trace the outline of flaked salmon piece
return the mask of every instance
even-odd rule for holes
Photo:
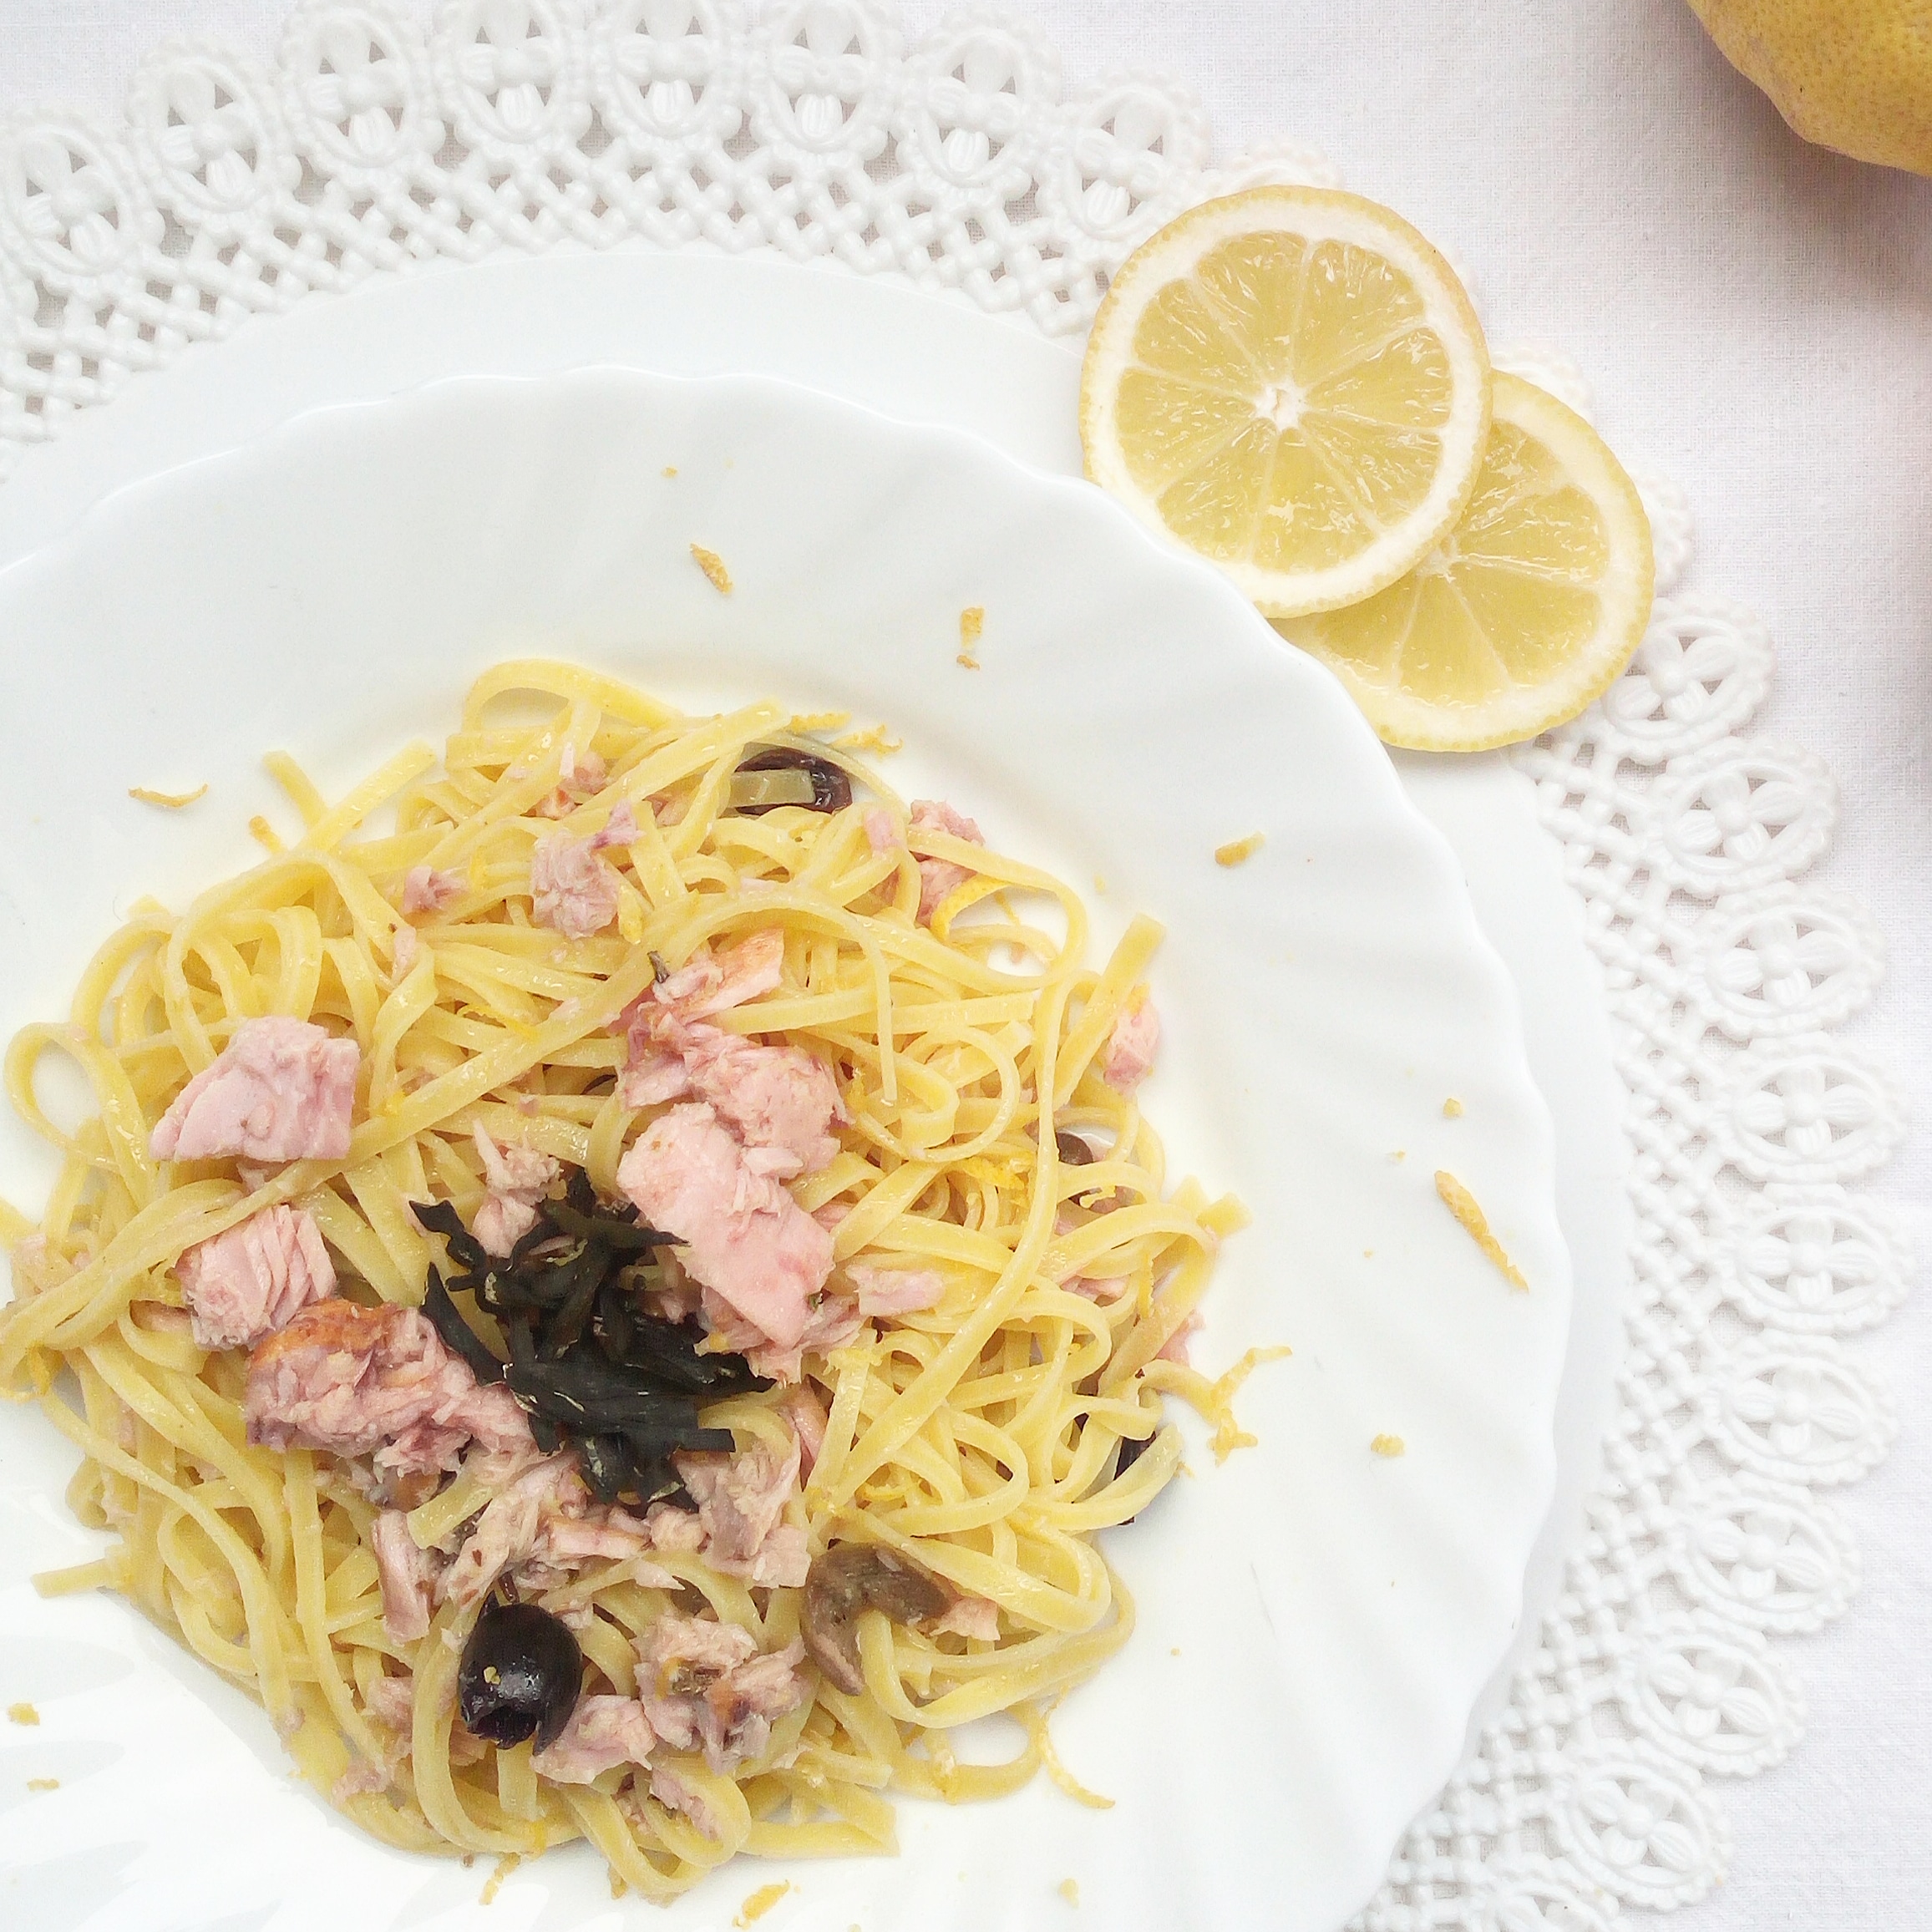
[[[1160,1038],[1160,1022],[1153,1001],[1143,991],[1117,1017],[1102,1056],[1099,1070],[1103,1083],[1123,1093],[1132,1091],[1150,1072]]]
[[[694,1501],[706,1538],[701,1552],[708,1564],[723,1573],[767,1587],[799,1587],[804,1584],[810,1560],[803,1531],[782,1521],[786,1504],[797,1491],[802,1449],[795,1435],[782,1455],[763,1444],[734,1455],[685,1451],[674,1456],[673,1463]]]
[[[1000,1633],[998,1605],[989,1599],[970,1595],[959,1597],[940,1617],[926,1627],[935,1634],[953,1632],[981,1640],[996,1641]]]
[[[284,1326],[301,1309],[333,1295],[336,1283],[333,1265],[317,1224],[307,1212],[281,1203],[185,1251],[175,1265],[197,1346],[210,1350],[249,1346]]]
[[[625,1024],[633,1024],[635,1016],[648,1006],[669,1012],[687,1022],[741,1006],[778,989],[781,983],[784,944],[783,930],[776,927],[755,931],[717,955],[699,952],[669,977],[650,989],[625,1015]]]
[[[474,1438],[505,1452],[530,1439],[520,1412],[501,1384],[480,1390],[467,1365],[450,1355],[430,1324],[418,1310],[388,1305],[373,1309],[334,1296],[300,1310],[284,1327],[256,1346],[251,1357],[243,1402],[250,1442],[281,1451],[298,1445],[351,1457],[373,1453],[378,1470],[391,1474],[454,1468],[463,1448]]]
[[[657,1618],[638,1645],[640,1697],[657,1736],[675,1751],[702,1749],[710,1767],[723,1774],[763,1749],[769,1737],[771,1720],[795,1708],[809,1694],[809,1686],[799,1670],[804,1648],[796,1639],[780,1651],[759,1655],[756,1638],[739,1626],[668,1613]]]
[[[603,930],[616,918],[621,900],[620,880],[615,870],[600,856],[594,839],[574,838],[560,834],[538,841],[531,851],[530,884],[535,920],[570,938],[585,938]]]
[[[473,1138],[483,1164],[487,1196],[472,1220],[471,1232],[490,1255],[508,1257],[517,1241],[535,1225],[537,1207],[561,1174],[561,1164],[555,1158],[525,1146],[500,1144],[479,1123],[473,1124]]]
[[[866,1318],[922,1311],[936,1306],[944,1292],[944,1282],[936,1270],[897,1267],[861,1262],[847,1263],[844,1275],[856,1291],[859,1312]]]
[[[702,1548],[706,1534],[696,1512],[662,1502],[652,1505],[646,1514],[652,1548],[662,1552],[694,1554]]]
[[[707,1290],[700,1311],[711,1333],[728,1351],[744,1355],[753,1372],[784,1384],[796,1384],[801,1377],[804,1356],[808,1352],[824,1354],[850,1343],[860,1334],[865,1319],[855,1297],[828,1291],[810,1305],[798,1342],[787,1346],[772,1341],[754,1324],[747,1321]]]
[[[630,845],[638,838],[640,829],[633,805],[627,800],[621,800],[611,812],[605,825],[591,836],[591,843],[594,849],[601,851],[617,845]]]
[[[973,874],[971,869],[953,860],[923,855],[918,860],[921,885],[918,922],[929,925],[938,906]],[[910,808],[910,821],[912,830],[941,832],[963,842],[983,846],[986,839],[976,823],[942,800],[916,800]]]
[[[723,1820],[701,1788],[667,1759],[652,1766],[650,1783],[650,1795],[666,1807],[685,1816],[702,1834],[715,1840],[723,1838],[725,1828]]]
[[[440,912],[464,894],[467,882],[463,874],[453,870],[439,870],[423,865],[410,868],[404,875],[401,908],[405,915]]]
[[[604,1772],[622,1763],[644,1764],[657,1741],[641,1701],[614,1694],[581,1695],[563,1731],[550,1747],[533,1756],[533,1768],[552,1782],[587,1784]]]
[[[685,1270],[768,1339],[783,1347],[796,1346],[805,1330],[811,1298],[821,1290],[832,1265],[831,1239],[775,1180],[747,1167],[742,1149],[709,1106],[692,1103],[674,1108],[649,1125],[623,1157],[617,1172],[618,1184],[651,1225],[677,1235],[685,1245],[679,1258]]]
[[[373,1717],[388,1727],[406,1733],[412,1727],[414,1691],[413,1674],[408,1673],[373,1679],[368,1694],[368,1707]]]
[[[393,983],[400,983],[414,967],[421,954],[421,943],[413,926],[406,924],[398,926],[393,937],[391,978]]]
[[[656,1042],[622,1078],[620,1094],[626,1105],[639,1107],[690,1094],[712,1108],[738,1138],[752,1170],[782,1179],[824,1169],[839,1151],[833,1128],[849,1119],[832,1073],[824,1062],[801,1048],[758,1043],[702,1022],[687,1025],[667,1016],[657,1028]]]
[[[276,1163],[308,1159],[340,1159],[348,1153],[360,1049],[354,1040],[336,1037],[312,1022],[275,1016],[244,1020],[238,1024],[229,1045],[211,1065],[193,1077],[167,1109],[150,1135],[150,1153],[156,1160],[195,1160],[231,1158]]]
[[[799,1448],[801,1479],[808,1479],[823,1445],[829,1418],[825,1405],[813,1384],[802,1382],[787,1390],[778,1406],[789,1422],[797,1438]]]
[[[371,1531],[371,1543],[378,1567],[386,1632],[395,1643],[413,1643],[426,1635],[430,1624],[432,1595],[441,1560],[433,1553],[418,1547],[410,1534],[406,1515],[402,1510],[388,1509],[379,1514]]]
[[[607,767],[602,757],[591,749],[581,753],[567,740],[561,751],[558,785],[533,807],[536,814],[555,819],[568,815],[584,799],[602,789],[607,780]]]
[[[489,1499],[437,1585],[439,1599],[466,1606],[480,1600],[504,1573],[525,1562],[539,1552],[540,1540],[551,1519],[582,1518],[589,1497],[576,1472],[575,1456],[567,1452],[546,1458],[520,1474]]]

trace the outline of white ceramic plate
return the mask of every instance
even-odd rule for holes
[[[1256,1220],[1228,1250],[1197,1356],[1209,1365],[1276,1339],[1296,1352],[1251,1382],[1243,1411],[1261,1445],[1197,1473],[1108,1546],[1142,1610],[1134,1641],[1056,1721],[1062,1753],[1116,1808],[1078,1810],[1043,1782],[997,1807],[902,1806],[900,1859],[803,1867],[767,1928],[1021,1927],[1047,1918],[1067,1877],[1104,1927],[1260,1926],[1328,1932],[1374,1888],[1395,1835],[1452,1767],[1473,1697],[1507,1645],[1551,1479],[1551,1412],[1568,1317],[1568,1267],[1554,1221],[1547,1116],[1526,1072],[1512,993],[1476,929],[1449,853],[1406,802],[1377,745],[1326,675],[1288,653],[1215,574],[1158,550],[1093,490],[1029,474],[965,436],[906,428],[781,384],[592,373],[537,383],[449,383],[388,403],[304,417],[251,445],[110,498],[63,541],[1,575],[0,1026],[58,1010],[84,952],[139,891],[174,900],[250,860],[247,815],[274,806],[258,754],[284,745],[338,786],[413,733],[440,735],[469,676],[505,654],[573,654],[707,708],[760,694],[885,720],[907,741],[892,773],[905,792],[950,795],[1001,844],[1089,882],[1103,942],[1134,908],[1169,925],[1156,977],[1169,1042],[1146,1098],[1176,1167],[1240,1192]],[[89,1549],[58,1500],[67,1462],[36,1417],[0,1417],[0,1691],[40,1703],[42,1727],[0,1735],[0,1871],[9,1918],[41,1932],[467,1925],[482,1874],[385,1853],[287,1782],[273,1737],[250,1706],[112,1601],[37,1602],[24,1575]],[[566,1852],[515,1876],[479,1923],[514,1927],[617,1924],[595,1859]],[[1438,1164],[1468,1183],[1534,1285],[1514,1295],[1436,1200]],[[768,1869],[734,1866],[655,1924],[718,1926]],[[45,1170],[11,1125],[0,1142],[0,1189],[33,1199]],[[177,818],[127,801],[125,788],[208,781],[210,799]],[[979,672],[954,664],[960,609],[986,608]],[[692,540],[723,554],[738,589],[720,599],[690,562]],[[1257,829],[1268,842],[1244,868],[1217,868],[1214,845]],[[1409,1444],[1396,1462],[1367,1450],[1383,1430]],[[63,1783],[23,1802],[26,1777]]]

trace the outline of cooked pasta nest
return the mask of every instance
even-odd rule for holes
[[[412,1850],[525,1855],[581,1835],[641,1894],[667,1899],[739,1851],[773,1856],[891,1850],[894,1793],[961,1802],[1013,1791],[1052,1760],[1046,1712],[1128,1640],[1133,1606],[1096,1538],[1146,1508],[1177,1473],[1183,1448],[1162,1398],[1182,1397],[1213,1423],[1220,1453],[1240,1442],[1228,1402],[1251,1357],[1216,1383],[1161,1351],[1190,1324],[1239,1204],[1167,1176],[1156,1134],[1096,1066],[1115,1021],[1144,994],[1159,927],[1136,918],[1100,968],[1087,966],[1088,914],[1066,884],[1005,854],[916,828],[882,779],[773,703],[691,718],[616,680],[558,662],[505,663],[478,681],[442,753],[413,744],[333,804],[284,756],[268,760],[302,826],[253,867],[175,913],[144,900],[85,968],[66,1022],[25,1028],[6,1061],[12,1103],[62,1156],[40,1222],[2,1209],[17,1297],[0,1318],[0,1382],[39,1403],[82,1454],[68,1498],[80,1521],[115,1537],[100,1559],[41,1580],[45,1590],[115,1590],[268,1709],[305,1777],[378,1838]],[[195,1346],[174,1267],[184,1251],[280,1203],[313,1215],[352,1300],[418,1305],[441,1248],[408,1204],[447,1200],[467,1220],[484,1197],[473,1128],[582,1169],[604,1197],[645,1118],[616,1092],[627,1046],[615,1024],[659,969],[774,925],[784,933],[783,986],[719,1023],[807,1050],[834,1069],[849,1119],[830,1164],[789,1184],[808,1214],[839,1205],[834,1255],[935,1270],[945,1291],[931,1309],[868,1321],[849,1343],[804,1364],[829,1417],[811,1477],[786,1507],[817,1555],[833,1540],[880,1544],[999,1611],[996,1639],[936,1633],[868,1613],[860,1625],[860,1693],[824,1681],[729,1775],[681,1759],[710,1813],[709,1836],[623,1767],[584,1785],[555,1785],[532,1770],[530,1747],[480,1747],[457,1726],[454,1679],[475,1608],[443,1604],[420,1642],[398,1645],[384,1630],[365,1482],[330,1454],[251,1447],[241,1416],[246,1356]],[[242,1174],[233,1162],[157,1163],[148,1140],[170,1099],[251,1015],[307,1018],[359,1042],[362,1066],[347,1157]],[[803,1590],[748,1587],[691,1553],[657,1553],[677,1591],[632,1581],[628,1562],[591,1562],[536,1600],[579,1623],[587,1689],[632,1694],[638,1641],[672,1604],[748,1630],[769,1652],[797,1635]],[[621,883],[614,929],[572,939],[532,923],[530,868],[538,839],[596,831],[627,802],[637,836],[608,854]],[[804,751],[848,774],[859,804],[733,813],[733,775],[756,748]],[[787,1445],[781,1389],[759,1388],[704,1409],[742,1451]],[[85,1076],[95,1110],[70,1131],[43,1108],[35,1076],[56,1055]],[[946,1733],[996,1712],[1017,1721],[1016,1752],[999,1764],[960,1762]],[[479,1501],[459,1477],[409,1518],[418,1540],[449,1539]],[[453,903],[409,920],[399,910],[405,875],[423,865],[461,875]],[[920,924],[920,856],[970,865],[971,875]],[[408,1726],[384,1723],[378,1681],[408,1673]],[[588,797],[563,783],[590,752],[606,775]],[[889,813],[901,842],[877,850],[865,814]],[[1071,1131],[1097,1158],[1069,1166],[1055,1137]],[[379,1767],[385,1788],[356,1790],[357,1767]]]

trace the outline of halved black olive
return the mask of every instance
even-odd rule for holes
[[[1091,1164],[1102,1157],[1083,1136],[1063,1128],[1055,1132],[1056,1149],[1061,1164],[1068,1166],[1082,1166]],[[1103,1207],[1118,1204],[1118,1195],[1113,1192],[1089,1189],[1077,1191],[1067,1197],[1071,1203],[1080,1207]]]
[[[783,805],[796,805],[827,814],[841,810],[853,802],[850,776],[830,761],[804,751],[785,747],[771,747],[756,752],[739,763],[732,780],[729,809],[743,815],[757,815]]]
[[[536,1605],[487,1603],[472,1631],[460,1661],[458,1685],[459,1713],[465,1727],[476,1736],[501,1746],[515,1745],[534,1736],[540,1752],[555,1741],[570,1719],[581,1691],[583,1666],[576,1636],[560,1620]]]

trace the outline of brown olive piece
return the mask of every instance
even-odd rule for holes
[[[1067,1130],[1056,1130],[1055,1141],[1058,1158],[1062,1165],[1082,1166],[1093,1164],[1096,1157],[1091,1143],[1081,1136]]]
[[[474,1735],[501,1746],[514,1745],[534,1736],[540,1752],[555,1741],[571,1716],[581,1687],[583,1661],[576,1637],[560,1619],[533,1603],[499,1604],[493,1600],[485,1605],[464,1647],[458,1676],[459,1707],[463,1723]]]
[[[942,1615],[956,1598],[948,1586],[894,1550],[877,1544],[847,1544],[829,1549],[813,1562],[805,1583],[800,1635],[809,1654],[835,1686],[851,1695],[860,1691],[864,1681],[858,1652],[857,1619],[865,1609],[878,1609],[895,1622],[906,1625]]]

